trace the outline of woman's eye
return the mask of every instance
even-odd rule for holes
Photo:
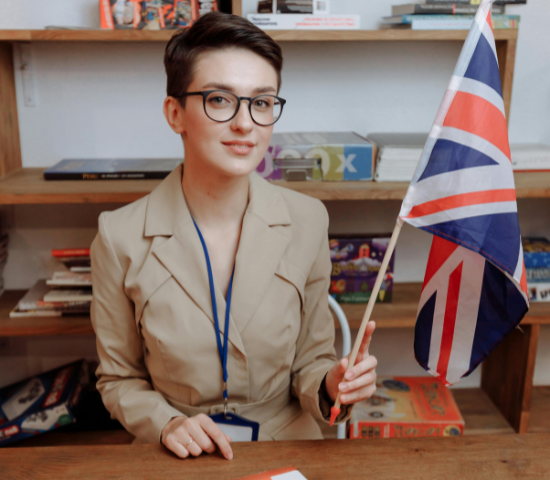
[[[257,99],[254,103],[254,107],[263,109],[267,108],[271,106],[271,102],[267,99]]]

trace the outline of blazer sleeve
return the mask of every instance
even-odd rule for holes
[[[334,321],[330,313],[328,303],[328,296],[332,266],[328,241],[328,214],[325,207],[321,203],[324,224],[318,254],[310,272],[305,286],[301,328],[297,343],[296,355],[292,368],[292,392],[300,401],[302,408],[310,413],[317,419],[329,422],[331,403],[324,386],[324,379],[327,373],[337,362],[336,353],[334,347],[335,336]],[[351,406],[342,406],[342,410],[335,422],[339,423],[346,421],[351,414]]]
[[[91,245],[91,265],[93,288],[93,297],[91,309],[91,321],[96,334],[96,342],[100,362],[96,372],[98,378],[97,387],[104,403],[112,418],[116,418],[130,433],[147,443],[159,443],[162,429],[172,417],[184,415],[168,403],[162,394],[154,390],[150,382],[144,358],[142,338],[136,323],[133,303],[125,293],[124,284],[125,274],[109,239],[106,223],[107,213],[102,213],[99,218],[99,231]]]

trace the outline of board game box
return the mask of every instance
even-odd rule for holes
[[[75,362],[49,371],[9,386],[0,389],[0,446],[24,439],[75,422],[74,409],[78,403],[82,387],[88,383],[88,372],[85,360],[80,360]]]
[[[319,180],[340,181],[345,180],[354,181],[373,180],[373,144],[366,139],[353,132],[297,132],[293,133],[277,133],[272,135],[272,139],[265,156],[256,171],[264,178],[271,180],[283,180],[283,173],[276,163],[275,159],[320,159],[320,168],[313,170],[312,179]]]
[[[368,302],[389,243],[391,234],[376,236],[345,236],[333,237],[329,238],[330,253],[332,265],[330,293],[339,303],[364,303]],[[376,301],[387,303],[392,301],[394,262],[395,252],[391,257]]]
[[[524,255],[525,268],[537,268],[550,267],[550,241],[543,237],[529,237],[522,239],[522,243]]]
[[[432,377],[377,377],[377,389],[374,395],[368,400],[357,403],[352,411],[349,426],[349,438],[380,438],[403,437],[450,436],[463,435],[464,421],[449,389],[437,379]]]

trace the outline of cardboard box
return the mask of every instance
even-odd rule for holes
[[[49,371],[31,378],[0,389],[0,446],[1,446],[75,422],[73,411],[78,402],[83,385],[88,383],[87,365],[83,359],[75,362]]]
[[[391,234],[376,236],[348,236],[330,237],[329,242],[332,265],[330,293],[339,303],[364,303],[368,302],[389,243]],[[387,303],[392,301],[394,262],[395,252],[391,257],[376,301]]]
[[[274,159],[289,158],[320,158],[322,171],[313,172],[313,178],[318,179],[338,181],[347,180],[354,181],[373,180],[373,144],[364,138],[353,132],[299,132],[297,133],[283,133],[273,134],[271,143],[264,158],[256,170],[263,178],[273,180],[281,180],[281,171],[275,168]]]
[[[403,437],[448,436],[463,435],[464,421],[450,391],[442,382],[432,377],[377,377],[377,389],[374,395],[366,401],[357,403],[352,411],[349,429],[349,438],[380,438]]]
[[[550,267],[550,241],[543,237],[532,237],[528,238],[523,238],[522,243],[524,255],[525,268],[541,268]]]

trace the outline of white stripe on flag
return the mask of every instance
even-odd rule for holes
[[[475,217],[486,215],[517,212],[517,205],[515,201],[501,202],[479,204],[450,209],[422,217],[407,219],[407,221],[415,226],[420,227],[428,226],[445,222],[454,221],[466,218]]]
[[[403,219],[406,217],[414,206],[427,202],[450,196],[480,191],[507,189],[514,189],[514,180],[512,168],[500,168],[494,165],[478,167],[460,170],[430,177],[415,185],[410,185],[406,198],[407,204],[404,201],[400,215]]]
[[[486,261],[482,256],[463,247],[459,247],[464,258],[459,295],[458,305],[452,347],[447,372],[446,382],[451,385],[457,383],[470,368],[473,342],[476,329]]]
[[[492,31],[490,26],[486,21],[482,29],[482,33],[485,38],[489,44],[495,56],[498,65],[498,59],[494,37],[493,31]]]
[[[489,86],[488,85],[477,80],[464,77],[454,77],[453,75],[454,83],[452,82],[449,88],[454,88],[459,91],[475,95],[487,101],[500,110],[503,116],[505,117],[505,113],[503,100],[499,93]]]
[[[449,257],[446,261],[430,280],[422,292],[419,303],[418,314],[431,297],[437,291],[436,298],[430,343],[430,348],[428,366],[432,373],[436,375],[439,357],[447,298],[449,279],[451,273],[455,270],[462,260],[462,256],[460,250],[460,245]]]
[[[498,148],[488,141],[472,133],[452,127],[442,127],[440,133],[440,138],[452,141],[474,149],[486,155],[496,162],[505,167],[505,170],[509,178],[513,181],[513,173],[511,174],[510,164],[510,159]],[[510,187],[513,188],[513,182]]]

